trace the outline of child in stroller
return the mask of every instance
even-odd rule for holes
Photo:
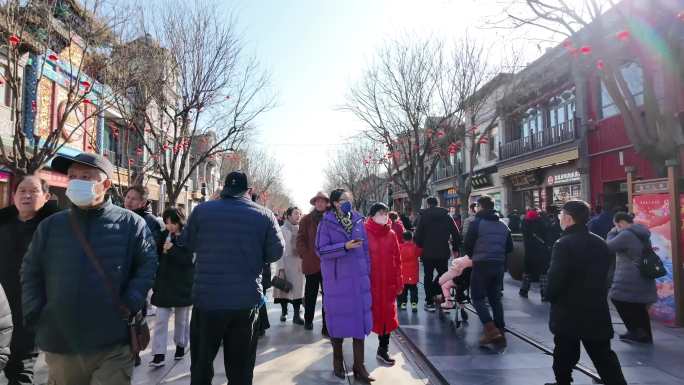
[[[467,255],[453,260],[450,268],[447,272],[440,276],[435,284],[440,284],[443,294],[435,296],[434,303],[441,304],[442,311],[448,311],[455,308],[457,304],[462,310],[465,304],[468,300],[467,292],[470,282],[470,273],[472,269],[472,261]],[[455,304],[452,298],[451,289],[456,288]]]

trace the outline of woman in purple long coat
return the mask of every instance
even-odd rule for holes
[[[351,195],[341,188],[331,192],[330,197],[331,206],[324,216],[318,227],[316,242],[316,250],[320,257],[323,286],[326,323],[333,347],[333,366],[335,376],[345,379],[345,374],[343,363],[342,343],[344,338],[353,338],[353,346],[354,358],[353,373],[356,380],[366,383],[373,381],[364,365],[364,339],[370,333],[372,326],[370,283],[370,258],[368,252],[368,245],[363,216],[352,210]]]

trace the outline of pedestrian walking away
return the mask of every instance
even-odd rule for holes
[[[412,312],[416,313],[418,310],[418,294],[417,285],[419,278],[419,259],[422,254],[422,250],[413,242],[413,234],[409,231],[405,231],[403,235],[404,243],[400,245],[401,269],[403,284],[403,290],[398,300],[401,311],[407,309],[407,303],[409,295]]]
[[[156,245],[144,220],[132,212],[114,205],[106,195],[112,184],[113,167],[107,159],[97,154],[82,153],[73,158],[58,155],[52,162],[51,167],[54,171],[68,175],[69,181],[66,194],[73,205],[69,209],[50,216],[39,224],[24,258],[21,271],[23,315],[26,327],[36,330],[38,348],[44,351],[48,369],[48,383],[56,385],[71,385],[104,384],[111,385],[130,384],[136,347],[131,345],[129,322],[142,311],[157,268]]]
[[[435,270],[439,277],[448,270],[448,261],[452,254],[457,255],[461,245],[461,237],[453,218],[449,216],[449,211],[438,206],[438,201],[434,196],[427,199],[428,208],[421,212],[416,228],[415,239],[416,244],[423,249],[422,257],[424,272],[423,284],[425,289],[426,301],[425,308],[429,311],[435,311],[433,300],[435,295],[439,294],[440,289],[433,281]],[[449,241],[451,241],[451,252],[449,246]]]
[[[299,229],[297,235],[296,252],[302,260],[302,271],[305,275],[305,294],[304,301],[305,313],[304,317],[306,330],[312,330],[317,300],[319,291],[323,290],[321,267],[321,261],[315,246],[317,230],[324,214],[328,209],[330,201],[328,195],[323,192],[318,192],[314,197],[310,199],[310,204],[314,206],[310,213],[306,215],[301,219]],[[326,324],[325,309],[324,305],[322,317],[323,323],[321,332],[324,336],[328,335]]]
[[[658,300],[655,279],[643,277],[639,269],[644,248],[650,246],[650,231],[643,225],[634,223],[633,216],[625,212],[615,213],[614,220],[615,227],[607,234],[607,246],[610,251],[616,253],[616,264],[609,296],[625,325],[628,332],[619,336],[621,340],[651,344],[653,339],[648,308]]]
[[[4,370],[10,358],[10,346],[12,338],[13,329],[12,312],[11,314],[10,306],[2,286],[0,284],[0,370]]]
[[[23,315],[20,276],[20,270],[25,253],[40,222],[58,211],[55,201],[49,201],[50,196],[48,182],[34,175],[28,175],[18,179],[13,196],[13,205],[0,210],[0,244],[3,248],[3,253],[0,253],[0,285],[4,288],[12,315],[13,329],[9,359],[4,369],[4,373],[10,385],[27,384],[33,384],[34,370],[38,352],[35,342],[35,333],[23,326]]]
[[[288,304],[292,304],[293,310],[293,315],[292,322],[297,325],[304,325],[304,320],[301,318],[300,309],[304,295],[305,279],[302,269],[302,261],[296,253],[295,247],[301,215],[301,211],[296,207],[291,207],[287,209],[285,216],[285,221],[281,228],[285,244],[285,250],[283,256],[276,264],[276,276],[281,278],[288,282],[291,286],[290,290],[286,292],[275,288],[273,295],[275,303],[280,303],[281,307],[281,322],[285,322],[288,314]]]
[[[519,293],[520,296],[527,298],[532,282],[540,281],[540,292],[542,301],[546,301],[545,291],[547,280],[546,273],[548,269],[550,258],[550,249],[547,244],[548,238],[548,229],[547,224],[536,209],[531,209],[526,214],[522,227],[523,237],[525,249],[524,262],[524,268],[521,286]]]
[[[559,219],[564,235],[554,244],[548,276],[547,296],[551,304],[549,322],[549,327],[554,336],[553,369],[557,385],[569,385],[572,381],[572,371],[580,357],[580,343],[584,346],[604,384],[621,385],[626,384],[617,355],[611,349],[610,341],[614,334],[607,299],[606,275],[610,265],[610,252],[604,240],[595,234],[589,232],[587,225],[590,214],[590,207],[585,201],[573,200],[563,204]]]
[[[325,317],[333,348],[333,362],[334,376],[344,379],[346,375],[344,368],[342,347],[344,338],[352,338],[354,358],[353,371],[355,379],[364,383],[368,383],[375,380],[369,375],[364,362],[364,339],[370,332],[373,325],[371,307],[370,278],[370,259],[368,251],[368,241],[363,218],[360,214],[352,210],[352,196],[343,189],[336,189],[330,195],[330,207],[319,224],[316,240],[316,250],[321,259],[321,272],[323,276]]]
[[[390,223],[388,214],[389,208],[384,204],[379,202],[372,205],[369,211],[369,218],[365,223],[368,240],[371,263],[371,281],[373,332],[379,336],[379,346],[377,352],[377,359],[381,362],[390,366],[395,364],[395,360],[389,356],[389,343],[391,332],[395,330],[398,326],[396,298],[403,292],[403,282],[401,268],[401,259],[399,245]]]
[[[180,244],[195,254],[195,271],[192,296],[193,306],[191,321],[191,380],[191,385],[210,385],[214,375],[213,364],[219,348],[223,343],[225,371],[229,384],[252,384],[257,344],[256,330],[259,310],[265,303],[261,282],[264,265],[276,261],[282,257],[284,249],[284,240],[275,216],[271,211],[252,201],[247,177],[243,172],[235,171],[226,176],[222,199],[202,203],[194,209],[182,234]]]
[[[506,345],[504,330],[505,324],[503,306],[501,302],[506,255],[513,251],[513,244],[509,228],[499,220],[499,216],[494,212],[494,202],[491,197],[484,195],[478,198],[476,219],[471,223],[465,238],[464,247],[465,254],[471,257],[472,262],[471,283],[471,296],[473,304],[484,327],[484,332],[480,340],[480,345]],[[487,308],[486,298],[492,311]]]
[[[191,296],[194,272],[193,254],[184,247],[177,244],[186,221],[184,211],[180,208],[167,208],[162,215],[166,230],[161,233],[162,240],[158,246],[159,263],[151,300],[152,305],[156,306],[157,310],[152,339],[152,349],[153,359],[149,366],[158,367],[164,365],[166,356],[169,320],[172,313],[174,317],[174,342],[176,346],[174,359],[179,360],[184,357],[189,343],[190,333],[189,319],[192,300]]]

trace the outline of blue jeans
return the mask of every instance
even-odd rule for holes
[[[492,316],[484,299],[487,299],[492,310],[493,314],[493,320],[497,328],[501,329],[505,327],[502,300],[503,280],[505,267],[503,262],[475,262],[473,266],[471,274],[471,297],[474,306],[482,323],[485,324],[492,321]]]

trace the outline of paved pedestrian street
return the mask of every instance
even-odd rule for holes
[[[538,288],[530,292],[528,300],[518,297],[519,283],[506,276],[504,290],[504,305],[507,329],[526,338],[519,338],[507,332],[508,347],[503,352],[480,348],[477,343],[482,329],[476,314],[469,312],[469,322],[456,329],[453,311],[445,314],[424,312],[422,304],[424,296],[421,284],[419,313],[414,314],[409,311],[400,311],[399,315],[401,331],[422,354],[425,361],[429,362],[443,380],[453,385],[476,385],[495,384],[518,385],[541,384],[554,381],[552,366],[552,357],[526,340],[539,344],[548,349],[553,350],[553,337],[548,328],[548,304],[541,303]],[[671,385],[684,384],[684,371],[680,368],[684,355],[684,331],[663,326],[653,320],[654,346],[626,343],[618,340],[617,335],[625,331],[616,312],[611,311],[616,334],[612,344],[621,362],[624,374],[629,384]],[[592,378],[576,370],[572,373],[576,384],[594,384]],[[583,348],[580,364],[592,371],[596,371]]]
[[[287,323],[280,323],[280,306],[269,304],[269,317],[271,327],[259,342],[254,375],[254,384],[271,384],[286,385],[290,384],[307,385],[355,383],[351,374],[352,360],[351,339],[345,342],[344,350],[345,364],[349,375],[347,381],[340,380],[332,375],[332,350],[329,340],[322,337],[320,333],[321,326],[320,299],[319,308],[315,318],[313,331],[307,331],[301,326],[291,324],[291,315]],[[377,336],[371,334],[366,340],[366,366],[378,385],[418,385],[427,383],[427,376],[405,355],[395,341],[390,342],[390,355],[398,361],[394,367],[383,367],[377,362],[375,355],[378,344]],[[177,385],[190,383],[190,361],[189,352],[183,360],[173,362],[173,354],[175,350],[172,339],[173,334],[170,330],[166,366],[159,368],[152,368],[148,366],[151,356],[150,350],[145,351],[142,356],[142,365],[134,370],[133,385]],[[220,350],[215,362],[215,371],[214,384],[226,384],[222,350]],[[42,353],[37,364],[36,384],[47,384],[47,370]],[[0,385],[6,385],[5,377],[0,375]],[[171,331],[174,323],[170,322],[169,326]],[[150,321],[154,322],[153,315]]]

